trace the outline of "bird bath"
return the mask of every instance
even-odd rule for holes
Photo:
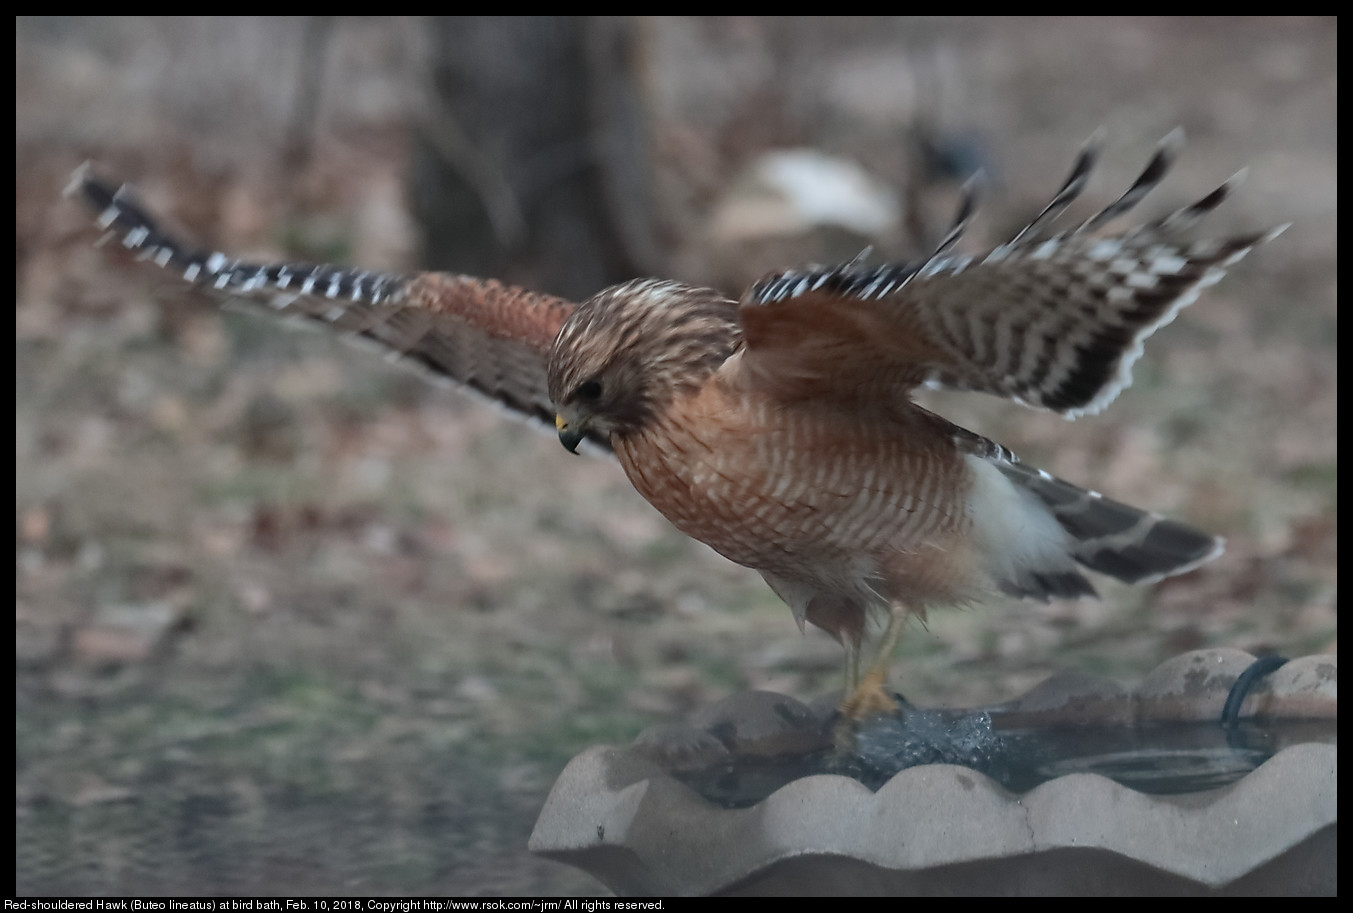
[[[1337,657],[1314,656],[1292,661],[1261,682],[1244,702],[1239,725],[1225,730],[1216,722],[1231,685],[1254,658],[1238,650],[1187,653],[1158,667],[1132,691],[1090,676],[1058,675],[1016,700],[980,711],[910,710],[904,721],[867,725],[858,731],[853,752],[833,750],[828,710],[815,710],[785,696],[756,691],[737,695],[697,715],[690,724],[654,727],[626,748],[594,747],[575,758],[557,781],[530,839],[533,852],[584,868],[619,894],[1172,893],[1337,893]]]

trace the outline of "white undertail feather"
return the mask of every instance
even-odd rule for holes
[[[1093,595],[1093,590],[1079,573],[1074,559],[1075,543],[1043,501],[1026,489],[1013,484],[992,460],[970,453],[964,458],[973,481],[966,508],[973,525],[972,542],[982,567],[997,591],[1012,595],[1045,599],[1051,596]]]
[[[1107,498],[1097,492],[1080,488],[1044,472],[1016,462],[1002,462],[994,465],[1016,486],[1040,500],[1073,540],[1072,556],[1081,565],[1127,583],[1146,584],[1187,572],[1220,555],[1224,547],[1224,540],[1177,521]]]

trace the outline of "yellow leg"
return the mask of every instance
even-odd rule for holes
[[[860,642],[847,638],[843,644],[846,656],[845,661],[845,686],[844,693],[849,695],[858,687],[860,680]]]
[[[899,709],[899,705],[884,689],[889,666],[904,629],[907,612],[894,603],[889,610],[889,621],[879,641],[878,651],[863,678],[858,680],[858,649],[854,654],[847,652],[848,676],[856,678],[858,682],[848,694],[840,709],[841,715],[850,720],[859,721],[875,714],[895,714]]]

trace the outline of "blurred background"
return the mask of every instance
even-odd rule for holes
[[[871,245],[873,263],[914,257],[942,235],[961,179],[980,166],[989,186],[965,250],[1005,241],[1059,187],[1081,142],[1103,126],[1106,150],[1081,212],[1122,192],[1169,129],[1186,128],[1186,151],[1145,216],[1194,200],[1246,165],[1249,182],[1206,225],[1214,233],[1294,222],[1152,340],[1131,387],[1107,413],[1070,422],[980,397],[930,397],[928,404],[1060,476],[1227,536],[1222,559],[1151,589],[1102,585],[1103,600],[945,612],[908,632],[892,682],[918,705],[974,706],[1015,696],[1058,670],[1077,669],[1133,683],[1168,656],[1207,645],[1300,655],[1337,649],[1337,21],[1333,19],[934,19],[16,19],[16,893],[570,894],[602,890],[591,878],[525,851],[536,812],[567,759],[592,743],[619,743],[744,688],[772,689],[809,701],[839,688],[840,649],[820,631],[803,634],[759,578],[673,531],[606,460],[569,457],[553,438],[332,338],[230,310],[96,241],[88,214],[60,195],[73,169],[90,158],[192,240],[239,256],[487,274],[576,299],[638,274],[739,289],[771,269],[848,259]]]

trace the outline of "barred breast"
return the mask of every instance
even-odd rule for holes
[[[973,522],[967,496],[973,485],[966,464],[945,434],[936,434],[929,414],[913,407],[843,412],[826,403],[786,404],[714,383],[675,400],[663,418],[638,433],[613,438],[616,454],[635,487],[680,530],[702,541],[735,562],[825,592],[836,593],[870,605],[900,598],[919,610],[930,604],[968,601],[971,557],[967,543]]]

